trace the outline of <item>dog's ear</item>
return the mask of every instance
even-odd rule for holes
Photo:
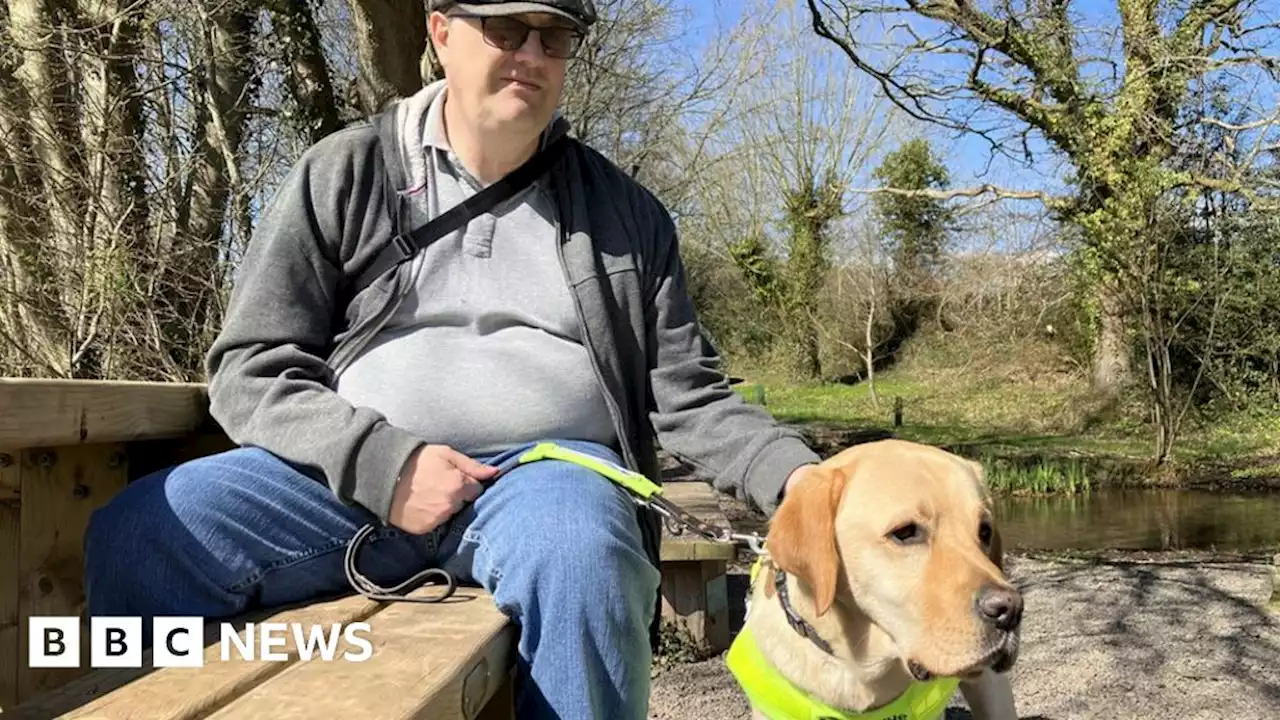
[[[810,470],[787,494],[772,519],[766,541],[766,548],[775,567],[802,579],[814,592],[817,614],[823,615],[834,603],[839,567],[839,559],[835,535],[835,518],[848,477],[840,468],[820,467]]]

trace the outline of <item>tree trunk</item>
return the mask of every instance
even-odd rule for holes
[[[821,375],[820,343],[819,330],[812,319],[803,319],[798,328],[800,334],[797,340],[799,355],[799,362],[798,371],[801,378],[807,381],[820,379]]]
[[[357,88],[363,112],[369,114],[378,112],[391,100],[412,95],[423,87],[422,60],[428,44],[427,15],[424,2],[397,0],[350,0],[352,22],[356,37],[358,68]]]
[[[20,160],[12,179],[19,180],[25,166],[34,169],[27,177],[33,183],[17,190],[29,198],[11,205],[10,229],[23,224],[22,215],[39,206],[39,225],[27,225],[27,231],[14,231],[11,248],[26,259],[29,283],[16,300],[24,306],[18,320],[26,326],[24,342],[33,343],[25,352],[51,375],[68,376],[73,372],[68,334],[76,323],[67,313],[79,304],[81,283],[53,281],[61,261],[84,256],[87,238],[83,232],[85,169],[80,148],[72,68],[66,60],[70,53],[65,41],[66,20],[74,15],[71,3],[54,0],[9,0],[9,28],[17,62],[12,74],[17,86],[8,93],[27,113],[11,110],[17,123],[27,127],[14,141],[29,143],[32,166]],[[27,155],[27,148],[12,147],[10,155],[16,159]],[[28,297],[31,290],[41,293],[38,297]]]
[[[1095,354],[1093,381],[1095,389],[1105,392],[1114,392],[1130,379],[1132,371],[1126,327],[1124,304],[1120,291],[1105,280],[1099,289],[1099,328]]]
[[[135,306],[135,295],[125,290],[131,277],[147,277],[153,274],[155,251],[147,247],[149,210],[144,168],[142,103],[134,63],[139,56],[140,27],[148,3],[119,0],[81,0],[81,21],[92,30],[84,35],[89,50],[78,62],[83,74],[83,144],[88,160],[85,231],[90,246],[80,265],[86,301],[77,318],[71,375],[91,379],[111,374],[117,344],[111,340],[114,329],[126,324],[118,321]]]
[[[57,295],[50,284],[55,276],[50,253],[41,253],[44,211],[39,196],[40,180],[26,121],[28,114],[25,93],[12,73],[16,64],[6,48],[0,48],[0,137],[6,141],[0,147],[0,375],[58,374],[62,371],[55,338],[64,323],[58,311]],[[0,14],[6,8],[0,4]]]
[[[203,348],[208,345],[204,333],[220,312],[218,292],[223,285],[219,267],[226,210],[232,189],[239,185],[239,172],[236,164],[245,127],[249,85],[253,68],[252,9],[245,3],[213,4],[212,11],[201,24],[204,43],[204,84],[197,108],[196,153],[187,202],[179,209],[178,238],[169,257],[171,265],[161,281],[168,307],[162,326],[163,346],[170,354],[172,372],[194,376],[201,368]]]
[[[73,89],[72,68],[68,66],[62,42],[63,30],[57,19],[70,15],[72,10],[66,3],[53,0],[10,0],[10,27],[13,41],[21,54],[21,61],[16,71],[17,78],[24,88],[27,99],[33,148],[44,169],[42,176],[49,213],[50,228],[60,240],[75,244],[83,237],[80,232],[84,206],[83,189],[77,184],[85,175],[80,153],[74,152],[80,145]],[[78,248],[68,246],[61,249],[71,251]]]
[[[310,7],[307,3],[290,0],[271,0],[270,5],[275,30],[284,47],[285,58],[289,66],[286,80],[300,116],[295,120],[312,144],[341,128],[340,114],[318,29]]]
[[[865,364],[867,371],[867,378],[869,394],[874,408],[879,409],[878,399],[875,388],[874,347],[874,322],[876,306],[874,279],[872,279],[870,285],[870,295],[867,319],[865,326]]]

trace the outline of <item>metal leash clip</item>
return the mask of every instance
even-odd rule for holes
[[[715,527],[703,521],[661,495],[660,491],[645,499],[636,498],[637,503],[651,508],[664,517],[664,525],[675,536],[683,535],[686,528],[710,540],[732,544],[744,543],[757,555],[765,554],[763,538],[754,533],[738,533],[728,529]]]
[[[729,542],[740,542],[746,544],[753,553],[759,556],[767,555],[764,538],[755,533],[736,533],[728,532]]]

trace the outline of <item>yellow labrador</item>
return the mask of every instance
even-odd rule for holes
[[[1013,720],[1018,716],[1007,674],[1017,656],[1023,598],[1003,574],[1001,541],[992,516],[979,464],[939,449],[900,440],[885,440],[851,447],[825,461],[788,493],[771,522],[765,545],[767,554],[755,570],[747,620],[729,653],[728,663],[749,698],[755,718],[874,718],[878,720],[929,720],[942,717],[946,703],[958,685],[977,720]]]

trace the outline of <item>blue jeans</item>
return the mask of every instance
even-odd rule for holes
[[[634,504],[617,486],[590,470],[562,461],[544,460],[511,469],[450,522],[424,536],[381,527],[361,547],[358,570],[380,586],[389,587],[428,567],[444,567],[461,583],[481,586],[491,593],[500,609],[518,623],[517,716],[523,718],[645,718],[647,711],[651,662],[650,634],[660,576],[644,552]],[[262,449],[242,448],[188,462],[138,479],[91,517],[85,543],[87,604],[90,615],[143,615],[145,637],[150,637],[150,616],[188,614],[221,619],[251,610],[352,592],[342,566],[348,540],[373,517],[363,509],[342,504],[329,488]],[[597,445],[562,441],[563,445],[618,462],[614,452]],[[476,458],[496,465],[511,455]]]

